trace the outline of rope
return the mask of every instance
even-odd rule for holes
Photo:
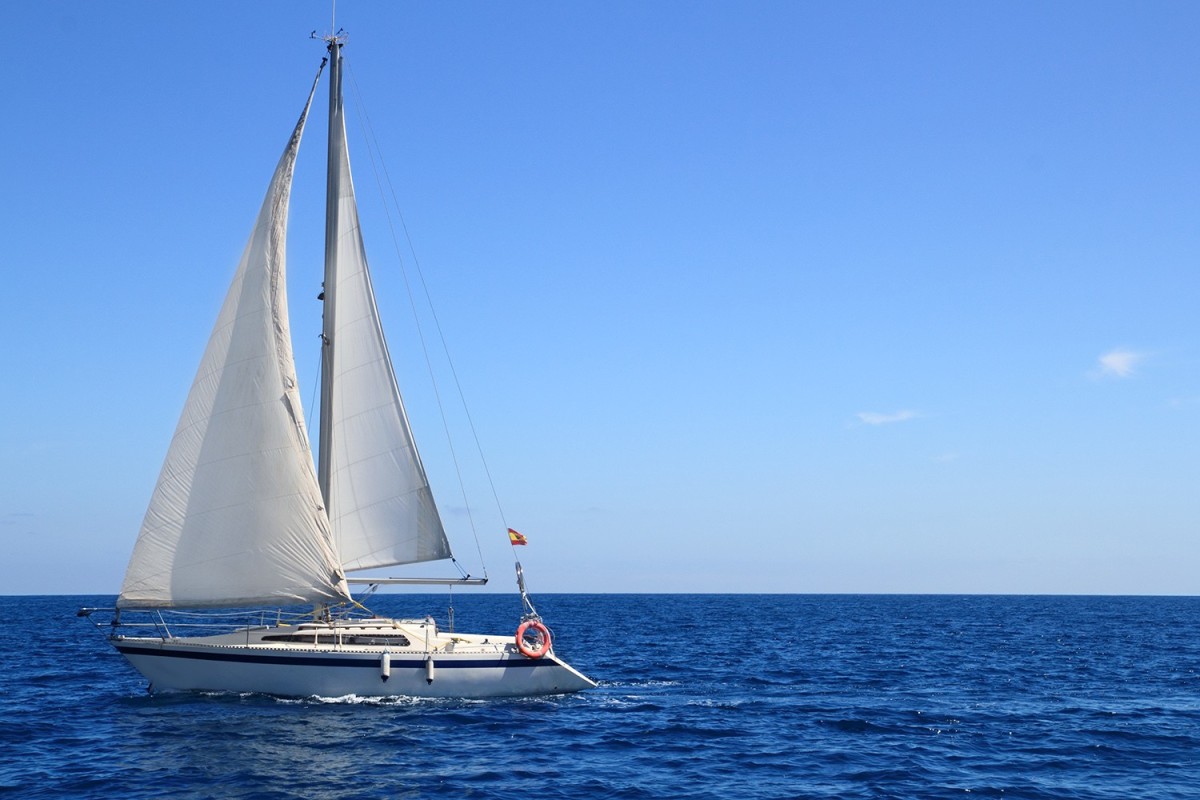
[[[367,614],[372,617],[377,616],[372,610],[368,608],[360,602],[352,598],[351,597],[349,603]]]

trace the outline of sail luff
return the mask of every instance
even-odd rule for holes
[[[330,129],[326,256],[324,344],[320,452],[322,483],[338,552],[346,571],[451,558],[450,548],[409,424],[382,329],[361,234],[347,147],[342,90],[340,42],[331,42]]]
[[[316,83],[275,171],[252,232],[202,358],[134,548],[118,600],[118,607],[230,607],[263,603],[325,602],[349,597],[318,486],[296,384],[286,304],[285,275],[286,222],[296,155]]]

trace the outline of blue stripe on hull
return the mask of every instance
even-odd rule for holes
[[[309,656],[286,654],[232,653],[189,651],[114,644],[117,650],[125,655],[132,655],[228,662],[334,667],[367,668],[379,670],[380,665],[379,654],[356,654],[339,657]],[[466,660],[443,656],[439,658],[435,654],[434,659],[438,669],[495,668],[526,668],[559,666],[553,661],[527,658],[509,659]],[[393,668],[423,669],[425,665],[425,656],[419,658],[391,659],[390,663]]]

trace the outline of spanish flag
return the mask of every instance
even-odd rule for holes
[[[526,537],[517,531],[511,528],[508,528],[508,533],[511,545],[516,546],[520,545],[522,546],[527,545],[527,541]]]

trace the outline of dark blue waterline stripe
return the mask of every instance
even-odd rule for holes
[[[123,645],[114,645],[122,654],[199,660],[287,665],[363,668],[380,669],[380,660],[378,656],[365,657],[354,655],[340,657],[277,655],[250,653],[225,653],[173,650]],[[435,655],[434,660],[437,669],[498,668],[502,669],[558,666],[552,661],[527,659],[481,660],[439,660]],[[422,659],[391,659],[391,668],[423,669],[426,662]]]

